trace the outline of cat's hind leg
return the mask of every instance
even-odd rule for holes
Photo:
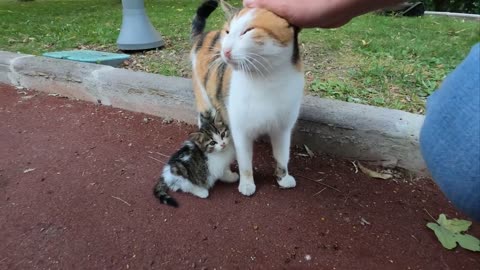
[[[192,184],[189,190],[184,192],[188,192],[198,197],[203,198],[207,198],[209,196],[209,192],[206,188],[195,185]]]
[[[291,130],[290,129],[286,130],[278,131],[274,134],[270,134],[272,147],[274,157],[277,163],[275,171],[275,175],[278,183],[280,187],[285,188],[292,188],[296,186],[296,182],[293,176],[289,175],[288,170],[288,166],[290,151]]]
[[[238,173],[232,172],[229,166],[225,168],[223,175],[220,179],[220,181],[227,183],[233,183],[238,181],[239,180],[239,176]]]
[[[193,194],[194,195],[201,198],[207,198],[209,195],[209,190],[205,188],[194,184],[190,181],[184,178],[179,178],[179,180],[174,186],[172,189],[179,189],[184,192]]]

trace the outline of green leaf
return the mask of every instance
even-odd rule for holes
[[[446,249],[452,249],[456,247],[457,245],[456,241],[452,232],[449,231],[439,225],[435,223],[428,223],[427,226],[428,228],[432,229],[440,242]]]
[[[459,234],[455,236],[456,242],[458,242],[462,248],[473,251],[480,252],[480,240],[473,236],[468,234]]]
[[[480,252],[480,240],[475,237],[471,235],[461,233],[468,230],[472,223],[472,222],[464,220],[454,219],[449,220],[444,214],[440,214],[437,223],[428,223],[427,226],[428,228],[432,229],[440,242],[446,249],[452,249],[456,247],[458,242],[462,248],[472,251],[476,252]]]
[[[460,220],[455,218],[450,220],[448,220],[444,214],[440,214],[440,215],[437,221],[441,226],[450,231],[454,233],[466,232],[471,225],[473,223],[470,221],[464,220]]]

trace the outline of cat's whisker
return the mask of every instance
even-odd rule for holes
[[[273,70],[273,66],[272,65],[268,59],[261,55],[254,53],[250,53],[252,52],[248,53],[248,56],[254,56],[253,59],[255,59],[255,60],[263,65],[264,64],[268,65],[268,67],[272,70]],[[270,70],[265,66],[264,66],[267,71]],[[260,60],[255,58],[260,58]],[[261,60],[263,61],[260,61]]]
[[[250,66],[256,70],[258,74],[262,76],[263,77],[265,77],[262,71],[247,57],[244,59],[248,62],[249,66]]]
[[[247,56],[245,59],[250,63],[252,67],[256,69],[256,70],[259,74],[260,75],[262,76],[260,77],[266,77],[263,71],[258,67],[257,66],[254,62],[251,61],[253,60],[257,60],[253,58]],[[268,72],[268,70],[263,66],[266,72]]]
[[[273,68],[273,67],[263,56],[263,59],[265,59],[265,63],[269,64],[268,65],[268,67],[264,65],[263,61],[261,61],[257,59],[254,57],[253,57],[249,55],[251,54],[247,55],[247,57],[254,61],[255,61],[263,67],[266,72],[270,72]]]

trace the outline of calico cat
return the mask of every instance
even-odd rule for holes
[[[304,82],[303,68],[299,53],[298,38],[299,29],[268,10],[245,8],[238,11],[223,1],[219,1],[228,18],[222,30],[204,32],[206,21],[209,16],[218,6],[218,1],[209,0],[204,2],[198,9],[192,24],[192,33],[193,47],[191,51],[194,91],[197,109],[201,113],[217,106],[221,114],[228,122],[235,145],[240,173],[239,192],[250,197],[255,191],[256,187],[254,182],[252,166],[253,142],[261,135],[265,134],[270,136],[274,157],[277,163],[275,173],[279,187],[290,188],[296,186],[296,181],[288,172],[291,132],[298,117],[303,96]]]
[[[164,166],[163,171],[154,189],[154,195],[163,203],[177,208],[178,204],[167,192],[169,188],[174,191],[178,190],[190,193],[201,198],[207,198],[209,194],[209,190],[214,184],[219,179],[224,182],[232,183],[237,181],[239,177],[238,174],[231,171],[230,166],[234,159],[235,155],[233,143],[230,139],[230,133],[227,125],[221,119],[221,115],[207,111],[201,115],[201,127],[198,131],[191,134],[189,140],[183,143],[182,147],[172,155],[167,164]]]

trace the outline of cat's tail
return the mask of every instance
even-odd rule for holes
[[[191,40],[195,40],[198,36],[202,34],[205,28],[207,19],[210,15],[218,6],[218,1],[214,0],[207,0],[202,3],[197,9],[196,14],[192,22],[191,36]]]
[[[168,187],[164,181],[164,180],[163,176],[161,176],[158,181],[154,188],[154,196],[158,198],[161,203],[169,205],[169,206],[178,207],[178,205],[177,201],[170,196],[168,195],[167,190],[168,192]]]

